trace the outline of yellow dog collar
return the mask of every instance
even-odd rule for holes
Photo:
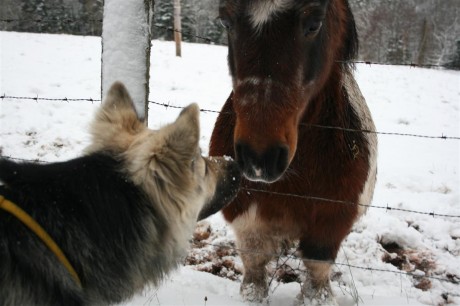
[[[33,218],[18,206],[12,202],[6,199],[0,195],[0,208],[10,213],[18,219],[40,238],[43,242],[55,255],[68,271],[80,288],[82,285],[77,273],[76,272],[62,251],[52,238],[48,234]]]

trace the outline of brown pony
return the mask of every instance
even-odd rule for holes
[[[308,272],[298,298],[299,303],[335,304],[329,280],[330,271],[341,244],[364,209],[357,204],[349,205],[316,199],[323,198],[354,203],[370,204],[375,186],[376,174],[377,139],[374,133],[357,132],[352,130],[375,130],[369,110],[353,77],[353,68],[350,62],[356,55],[358,44],[354,19],[347,0],[220,0],[219,12],[222,23],[228,30],[228,61],[234,87],[216,122],[210,145],[210,155],[227,155],[236,158],[244,174],[243,187],[236,199],[223,210],[224,217],[232,226],[236,234],[238,248],[253,251],[240,253],[244,266],[244,277],[240,292],[247,301],[262,301],[268,294],[266,265],[284,240],[298,240],[301,254]],[[312,196],[317,200],[282,195],[278,193]]]

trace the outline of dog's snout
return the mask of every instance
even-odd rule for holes
[[[241,171],[237,163],[230,158],[224,157],[210,157],[210,163],[214,163],[214,167],[216,167],[217,182],[214,195],[210,201],[204,205],[199,214],[198,221],[216,213],[232,201],[238,193],[241,180]]]

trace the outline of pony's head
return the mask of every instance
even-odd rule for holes
[[[220,0],[219,14],[223,26],[227,29],[229,50],[228,58],[230,71],[233,82],[233,108],[236,114],[236,124],[234,132],[235,156],[247,179],[255,181],[273,182],[279,179],[288,167],[296,152],[299,124],[311,102],[334,77],[334,70],[341,69],[344,65],[336,61],[345,61],[353,57],[356,50],[356,28],[346,0]]]

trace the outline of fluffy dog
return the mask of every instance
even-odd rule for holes
[[[196,221],[216,212],[233,198],[239,187],[240,173],[234,162],[219,158],[202,158],[199,146],[199,107],[193,104],[184,109],[175,122],[158,130],[150,130],[137,117],[129,94],[121,83],[115,83],[111,88],[91,127],[92,143],[81,157],[69,161],[48,164],[16,163],[6,159],[0,159],[0,199],[1,203],[15,203],[43,228],[62,251],[70,266],[66,267],[37,234],[10,212],[0,209],[0,305],[96,305],[122,302],[149,284],[158,285],[166,274],[176,267],[184,254]]]

